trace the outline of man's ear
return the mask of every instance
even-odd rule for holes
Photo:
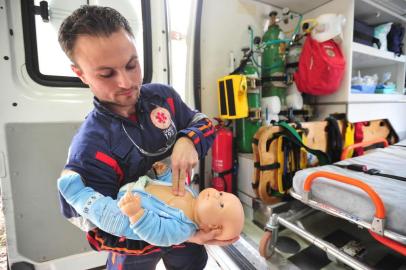
[[[84,75],[83,74],[82,70],[80,68],[73,64],[71,64],[71,68],[74,73],[81,79],[84,84],[88,84],[86,79]]]

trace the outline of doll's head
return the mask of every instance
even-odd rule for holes
[[[230,240],[240,235],[244,224],[244,214],[241,202],[235,195],[225,192],[220,192],[212,188],[205,188],[198,196],[195,203],[195,219],[200,229],[207,230],[220,229],[221,233],[215,238],[218,240]]]
[[[159,161],[155,162],[152,166],[152,167],[154,170],[156,175],[159,176],[165,173],[168,168],[168,167],[165,163],[161,161]]]

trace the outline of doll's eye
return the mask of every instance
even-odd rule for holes
[[[224,204],[222,203],[220,203],[220,207],[223,208],[224,206]]]
[[[223,192],[220,192],[219,195],[222,196],[223,194]]]

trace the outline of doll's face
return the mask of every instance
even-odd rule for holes
[[[215,238],[218,240],[229,240],[239,236],[243,228],[244,222],[244,212],[240,200],[233,194],[225,192],[220,192],[212,188],[208,188],[201,191],[195,203],[195,213],[196,221],[201,229],[206,230],[221,229],[221,233]]]
[[[164,162],[158,161],[156,162],[152,165],[152,167],[155,171],[157,175],[158,176],[162,175],[166,170],[167,169],[167,165]]]

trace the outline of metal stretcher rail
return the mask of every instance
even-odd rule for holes
[[[353,222],[379,235],[387,237],[402,244],[406,244],[406,236],[401,235],[390,231],[384,228],[385,224],[385,208],[381,199],[374,189],[360,180],[335,173],[323,171],[320,171],[309,174],[307,177],[304,184],[304,193],[303,197],[297,194],[292,191],[290,192],[292,196],[310,205]],[[357,187],[366,192],[371,198],[375,206],[375,215],[372,224],[367,223],[352,215],[344,213],[336,208],[324,205],[314,201],[310,202],[311,188],[312,183],[321,177],[326,179],[343,183]]]
[[[405,256],[406,256],[406,236],[404,236],[384,228],[385,218],[385,207],[379,195],[367,184],[359,180],[339,174],[323,171],[319,171],[312,173],[306,177],[304,184],[304,192],[303,196],[296,193],[292,189],[288,190],[291,196],[311,207],[322,211],[332,215],[349,221],[367,229],[376,240]],[[346,184],[355,186],[361,189],[369,195],[375,206],[375,214],[372,223],[365,222],[355,215],[350,214],[331,206],[315,201],[311,199],[311,187],[313,183],[321,178]],[[359,261],[355,258],[347,254],[330,243],[313,235],[304,229],[297,226],[290,220],[279,214],[273,214],[269,220],[265,227],[265,233],[261,239],[259,249],[261,256],[267,258],[271,257],[275,249],[278,237],[278,233],[279,225],[282,225],[323,250],[328,254],[331,254],[333,257],[355,269],[371,269],[370,267]]]
[[[371,269],[371,268],[360,262],[344,252],[338,249],[332,244],[328,242],[314,236],[310,233],[303,229],[287,221],[283,217],[278,217],[278,222],[285,227],[298,234],[316,246],[324,250],[328,254],[330,254],[342,262],[355,269]]]
[[[384,228],[385,224],[385,208],[381,199],[377,193],[367,184],[359,180],[335,173],[323,171],[319,171],[311,174],[306,178],[304,185],[304,193],[303,197],[291,191],[290,194],[297,199],[300,200],[309,205],[336,216],[343,218],[368,229],[372,236],[381,243],[395,250],[405,256],[406,256],[406,237],[390,231]],[[360,188],[368,194],[372,200],[375,206],[375,215],[371,224],[367,223],[352,215],[344,213],[338,209],[310,200],[311,184],[317,179],[321,178],[348,184]]]
[[[359,218],[353,215],[344,212],[331,206],[309,199],[306,204],[314,208],[343,219],[360,226],[366,229],[371,230],[371,224],[367,222],[363,221]],[[384,236],[406,245],[406,236],[404,236],[386,229],[384,231]],[[291,190],[289,193],[294,198],[303,202],[302,196],[298,194]]]
[[[362,270],[366,270],[373,269],[368,266],[347,254],[332,244],[311,234],[311,233],[293,223],[297,221],[296,217],[288,216],[289,217],[281,216],[284,214],[273,214],[269,220],[265,227],[265,231],[264,235],[261,239],[259,246],[259,251],[261,256],[267,259],[270,259],[275,249],[277,243],[278,237],[279,224],[290,230],[326,252],[326,253],[331,255],[339,261],[355,269]],[[308,212],[308,209],[303,209],[298,213]]]

